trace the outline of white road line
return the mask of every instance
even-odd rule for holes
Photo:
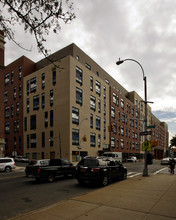
[[[128,176],[128,178],[132,178],[136,176],[143,174],[141,173],[136,173],[133,175]]]
[[[155,175],[159,173],[164,170],[169,169],[166,167],[164,168],[163,168],[159,170],[152,174]]]

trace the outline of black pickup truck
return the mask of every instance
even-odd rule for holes
[[[66,159],[50,159],[49,164],[45,166],[40,166],[30,165],[26,166],[26,170],[24,171],[31,174],[27,176],[29,177],[36,178],[34,179],[38,181],[41,180],[46,180],[50,182],[52,182],[54,181],[56,177],[65,176],[65,177],[69,175],[74,176],[75,174],[75,166]]]

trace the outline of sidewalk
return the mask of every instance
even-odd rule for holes
[[[59,202],[51,206],[22,215],[11,219],[16,220],[86,220],[129,220],[171,220],[176,219],[176,175],[164,174],[151,175],[149,177],[145,177],[139,176],[125,180],[126,181],[120,181],[103,188],[99,188],[96,190],[87,194],[75,197],[65,201]]]

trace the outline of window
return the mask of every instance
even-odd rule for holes
[[[78,88],[76,88],[76,103],[80,104],[81,106],[82,104],[82,99],[83,95],[82,94],[82,90]]]
[[[54,94],[54,91],[52,90],[50,90],[50,106],[54,105],[53,104],[54,99],[53,101]]]
[[[95,139],[96,141],[96,137],[95,133],[91,133],[90,136],[90,145],[91,147],[95,147],[95,142],[96,144]]]
[[[100,114],[101,110],[101,100],[98,100],[98,111]]]
[[[79,109],[74,107],[72,107],[72,123],[75,124],[79,124]]]
[[[20,135],[19,137],[19,149],[23,148],[22,147],[22,139]]]
[[[111,107],[111,117],[114,118],[115,118],[115,108],[113,107]]]
[[[90,90],[93,91],[93,79],[94,78],[90,77]]]
[[[16,127],[18,133],[19,131],[19,119],[17,119],[16,123]]]
[[[136,110],[136,118],[138,118],[138,110]]]
[[[39,95],[37,95],[33,97],[33,110],[38,110],[39,108]]]
[[[113,133],[116,134],[117,132],[117,126],[115,122],[113,122]]]
[[[121,99],[121,108],[124,109],[124,101],[125,100]]]
[[[14,99],[16,99],[16,87],[14,87]]]
[[[50,142],[50,147],[54,146],[53,135],[54,137],[53,133],[55,132],[51,131],[50,132],[50,140],[49,138]]]
[[[113,102],[115,105],[117,101],[116,98],[117,96],[114,92],[113,95]]]
[[[41,84],[42,89],[46,88],[45,87],[45,73],[42,73]]]
[[[121,149],[124,149],[124,141],[125,140],[121,139]]]
[[[29,102],[29,98],[27,98],[26,103],[26,107],[27,113],[29,113],[29,109],[30,105]]]
[[[100,97],[101,89],[101,85],[97,80],[96,83],[96,95],[97,93]]]
[[[4,94],[4,103],[7,103],[8,99],[8,91],[5,91]]]
[[[27,117],[25,117],[24,120],[24,131],[27,131]]]
[[[121,135],[124,136],[124,126],[121,126]]]
[[[5,118],[9,118],[9,106],[6,106],[5,109]]]
[[[41,103],[43,109],[45,106],[45,93],[43,93],[41,94],[42,98],[42,102]]]
[[[21,80],[22,74],[22,68],[23,67],[19,66],[19,80]]]
[[[31,144],[31,148],[36,148],[36,134],[31,134],[30,136]]]
[[[52,73],[52,77],[53,85],[57,84],[56,83],[56,68],[54,68]]]
[[[82,84],[82,72],[83,74],[82,69],[80,69],[80,68],[76,66],[76,82],[80,84],[81,86]]]
[[[14,105],[12,103],[11,108],[11,115],[13,118],[14,112]]]
[[[14,72],[12,69],[11,74],[11,84],[13,84],[13,80]]]
[[[102,135],[98,134],[98,146],[100,149],[101,145],[101,136]]]
[[[91,109],[95,111],[96,107],[96,98],[94,96],[90,96],[90,109]]]
[[[125,113],[122,113],[122,122],[125,123]]]
[[[9,83],[9,74],[8,72],[5,76],[5,85],[8,85]]]
[[[87,63],[85,63],[85,67],[89,69],[90,70],[91,70],[91,66]]]
[[[36,115],[32,115],[31,117],[30,115],[30,130],[32,130],[36,129]]]
[[[14,133],[16,133],[17,129],[16,124],[16,120],[14,120]]]
[[[48,112],[45,112],[45,127],[48,127]]]
[[[93,114],[90,114],[90,128],[93,128]]]
[[[53,126],[54,121],[53,114],[53,110],[51,110],[50,113],[50,126]]]
[[[27,148],[29,148],[29,142],[30,138],[29,140],[29,135],[27,135]]]
[[[96,116],[96,129],[99,130],[100,130],[101,125],[101,121],[100,117]]]
[[[36,91],[36,77],[35,77],[31,79],[30,82],[30,91],[31,93]]]
[[[72,145],[79,145],[79,130],[77,129],[72,129]]]
[[[114,148],[115,148],[115,138],[113,137],[111,137],[111,147]]]
[[[45,132],[42,132],[42,146],[44,149],[45,145]]]
[[[119,147],[119,139],[117,137],[117,150]]]
[[[19,98],[21,98],[22,94],[22,87],[20,83],[19,88]]]
[[[29,80],[27,80],[27,84],[26,87],[27,91],[27,95],[29,95]]]
[[[132,115],[134,115],[134,108],[132,106],[131,112],[132,110]]]
[[[10,124],[11,123],[7,122],[5,124],[5,134],[9,134],[10,132]]]

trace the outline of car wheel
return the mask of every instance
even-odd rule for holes
[[[50,182],[50,183],[54,181],[55,179],[54,175],[49,175],[48,178],[48,182]]]
[[[127,173],[125,171],[122,175],[121,179],[124,180],[127,178]]]
[[[5,169],[5,172],[11,172],[11,167],[7,166]]]
[[[102,180],[102,186],[107,186],[109,182],[109,179],[107,175],[105,175]]]

